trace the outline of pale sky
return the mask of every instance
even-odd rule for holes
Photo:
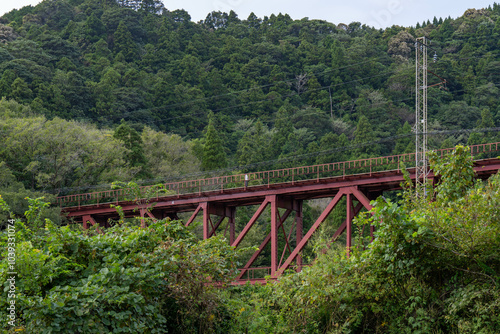
[[[193,21],[197,22],[204,19],[209,12],[219,10],[225,12],[233,10],[237,13],[240,19],[246,19],[252,10],[259,18],[280,13],[287,13],[294,19],[300,19],[306,17],[313,19],[321,19],[336,24],[357,21],[378,28],[385,28],[392,25],[413,26],[417,23],[428,19],[432,21],[433,17],[459,17],[469,8],[483,8],[493,4],[495,0],[404,0],[351,0],[345,1],[317,0],[189,0],[162,0],[168,10],[185,9],[191,16]],[[40,0],[0,0],[0,16],[14,8],[18,9],[27,5],[36,5]]]

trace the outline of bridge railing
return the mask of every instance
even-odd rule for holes
[[[248,187],[286,183],[292,183],[305,180],[318,180],[333,177],[343,177],[354,174],[378,172],[378,171],[399,169],[403,163],[408,167],[413,167],[415,160],[415,153],[407,153],[398,155],[370,158],[308,166],[303,166],[242,174],[220,176],[193,180],[185,180],[176,182],[164,183],[164,191],[151,192],[154,186],[146,186],[140,187],[141,194],[150,198],[190,194],[199,194],[209,191],[221,191],[237,188],[244,188],[246,178],[248,178]],[[57,198],[58,204],[64,207],[113,203],[123,201],[133,201],[138,199],[131,199],[124,189],[110,190],[63,196]],[[493,152],[500,152],[500,142],[495,143],[483,144],[469,146],[473,155],[482,157]],[[454,148],[435,150],[441,156],[451,153]]]

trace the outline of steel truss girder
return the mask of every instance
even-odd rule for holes
[[[343,232],[343,228],[347,230],[347,244],[346,246],[348,251],[352,246],[351,242],[352,230],[352,220],[356,212],[361,210],[360,204],[368,210],[372,208],[367,197],[356,187],[346,187],[340,189],[332,200],[327,206],[306,234],[301,240],[283,264],[272,275],[273,279],[279,277],[290,265],[303,249],[314,233],[325,220],[339,202],[343,196],[347,196],[347,217],[345,222],[345,226],[341,226],[337,232],[335,233],[337,237]],[[359,202],[358,206],[355,208],[352,207],[352,201],[354,198]]]
[[[303,219],[302,210],[303,200],[297,200],[290,196],[267,195],[236,238],[235,233],[235,219],[236,207],[210,202],[200,202],[185,225],[189,226],[202,211],[203,218],[203,238],[207,239],[215,235],[217,230],[225,219],[228,218],[228,226],[230,230],[230,244],[234,247],[238,246],[269,205],[271,210],[271,230],[245,265],[236,279],[241,279],[258,257],[266,246],[271,242],[271,278],[278,278],[295,260],[297,272],[301,270],[302,264],[301,252],[314,233],[337,205],[343,196],[347,197],[346,219],[334,234],[332,240],[337,239],[345,230],[347,235],[346,246],[348,250],[352,247],[352,219],[360,212],[362,208],[371,209],[368,198],[355,186],[348,186],[340,189],[309,230],[304,237],[303,230]],[[284,229],[284,223],[293,211],[295,214],[295,220],[288,234]],[[145,208],[140,208],[141,226],[145,227],[144,217],[148,215],[151,219],[156,219],[152,213]],[[278,244],[280,229],[285,237],[285,242],[280,261],[278,256],[279,246]],[[294,226],[296,230],[296,245],[294,249],[289,242]],[[84,217],[84,229],[90,221],[93,226],[97,224],[90,214]],[[214,224],[210,215],[215,215],[219,217]],[[359,203],[354,207],[353,202],[355,198]],[[283,261],[288,248],[289,256]],[[285,210],[280,216],[280,208]],[[373,228],[370,233],[373,237]]]
[[[296,200],[290,197],[286,196],[269,195],[265,199],[249,222],[245,227],[238,237],[238,243],[234,242],[233,246],[237,246],[241,241],[249,230],[264,211],[267,206],[271,205],[271,230],[263,241],[242,269],[236,280],[240,280],[258,257],[266,246],[271,242],[271,275],[275,274],[280,263],[278,261],[278,243],[279,229],[281,229],[285,237],[286,244],[283,250],[283,258],[287,248],[291,252],[289,241],[291,235],[291,231],[287,234],[283,226],[286,220],[292,212],[296,212],[295,219],[295,224],[291,227],[296,229],[297,243],[302,239],[302,200]],[[301,267],[301,257],[298,257],[297,267]],[[280,215],[279,208],[285,209],[284,215]]]
[[[241,279],[258,257],[266,246],[271,242],[271,267],[270,269],[271,277],[276,278],[289,268],[292,262],[296,260],[297,270],[301,270],[302,262],[300,254],[309,240],[317,229],[325,220],[339,202],[343,196],[347,197],[347,206],[346,219],[336,232],[333,238],[336,239],[346,230],[347,238],[346,246],[348,250],[352,247],[352,219],[365,207],[368,211],[372,208],[367,197],[355,186],[341,188],[304,237],[303,233],[302,200],[296,200],[289,196],[267,195],[250,220],[245,226],[236,239],[230,244],[236,248],[268,206],[270,206],[271,212],[271,230],[245,265],[238,276],[237,280]],[[296,213],[295,221],[296,235],[297,239],[295,248],[292,249],[289,241],[294,225],[287,234],[283,225],[292,212]],[[278,241],[280,228],[285,236],[285,243],[280,261],[278,255]],[[208,203],[201,203],[198,211],[203,210],[206,212],[214,212],[206,209],[211,205]],[[212,222],[206,217],[204,225],[209,226]],[[290,255],[282,262],[287,249],[289,250]],[[284,213],[280,215],[279,208],[285,209]],[[222,220],[218,220],[220,221],[213,228],[214,232]],[[356,200],[359,202],[354,208],[353,201]],[[371,234],[373,238],[373,230],[371,227]],[[207,236],[209,237],[214,234],[212,233]]]

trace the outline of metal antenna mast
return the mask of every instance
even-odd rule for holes
[[[416,49],[416,98],[415,119],[416,149],[416,194],[417,198],[426,198],[426,188],[428,168],[428,164],[426,155],[427,149],[427,72],[427,54],[428,40],[426,37],[417,38],[415,45]]]

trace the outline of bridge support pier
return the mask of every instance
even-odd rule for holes
[[[231,245],[234,241],[235,235],[235,225],[236,207],[221,205],[209,202],[201,202],[195,211],[187,222],[186,222],[185,226],[188,226],[195,220],[201,210],[203,213],[203,239],[207,239],[211,237],[216,234],[216,231],[223,222],[225,218],[228,218],[228,222],[226,230],[224,233],[225,236],[228,228],[229,228],[229,238]],[[211,215],[215,215],[218,216],[218,220],[214,222],[212,219]]]
[[[144,218],[145,218],[146,215],[154,221],[156,221],[157,220],[155,216],[145,207],[141,208],[140,207],[139,211],[141,219],[141,227],[143,228],[147,227],[147,223]]]
[[[297,272],[302,269],[302,263],[301,252],[314,233],[334,209],[344,196],[347,198],[346,219],[332,237],[332,242],[345,232],[346,236],[346,247],[349,257],[349,251],[353,246],[352,239],[353,229],[352,222],[354,218],[363,208],[370,210],[369,199],[355,186],[347,186],[340,189],[305,235],[303,229],[303,200],[297,200],[290,196],[267,195],[256,211],[236,238],[235,233],[235,218],[236,208],[209,202],[201,202],[185,225],[189,226],[202,211],[203,217],[203,238],[207,239],[216,234],[224,219],[229,218],[224,235],[229,228],[230,245],[237,247],[265,210],[270,206],[270,231],[254,253],[242,269],[237,279],[242,279],[248,272],[266,246],[271,245],[270,268],[269,274],[275,278],[279,276],[295,262]],[[285,222],[293,212],[295,217],[289,231],[285,231]],[[295,242],[292,237],[295,228]],[[373,227],[370,231],[373,237]],[[213,216],[218,216],[214,220]]]
[[[269,204],[271,207],[271,226],[270,231],[257,249],[242,269],[237,279],[241,279],[259,256],[267,245],[271,242],[271,259],[270,274],[274,275],[282,262],[287,250],[291,253],[291,237],[293,228],[296,228],[296,237],[298,243],[302,238],[302,207],[303,201],[294,199],[289,197],[273,195],[269,195],[260,206],[252,218],[247,224],[236,240],[232,245],[236,247],[256,221],[264,211]],[[295,211],[295,220],[288,234],[284,228],[285,220]],[[284,237],[284,244],[282,252],[281,259],[279,259],[279,243],[280,229]],[[299,271],[302,264],[302,259],[299,255],[297,258],[297,267]],[[280,215],[279,209],[285,209]]]
[[[323,211],[319,217],[306,234],[300,241],[283,264],[275,272],[271,277],[276,278],[282,274],[298,256],[319,226],[323,223],[331,212],[341,200],[343,196],[347,197],[346,221],[342,224],[336,232],[333,238],[334,240],[337,238],[346,230],[346,247],[348,253],[352,245],[352,221],[354,217],[363,207],[369,210],[372,208],[367,197],[355,186],[340,188],[336,195]],[[353,202],[353,201],[354,199],[359,202],[355,208]]]

